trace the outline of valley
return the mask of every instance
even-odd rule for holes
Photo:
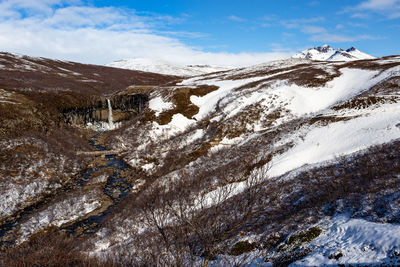
[[[163,74],[0,53],[0,137],[1,181],[0,224],[1,266],[29,264],[39,255],[55,261],[61,256],[67,264],[87,266],[144,266],[151,265],[198,266],[243,265],[254,264],[262,266],[302,266],[352,264],[396,265],[400,263],[400,85],[400,56],[337,61],[294,57],[243,68],[214,70],[192,76]],[[49,239],[60,245],[47,249],[53,256],[43,255],[41,247]]]

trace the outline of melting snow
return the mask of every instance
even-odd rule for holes
[[[400,225],[394,224],[386,224],[370,222],[362,219],[351,219],[342,215],[334,218],[333,223],[330,227],[317,238],[310,243],[313,251],[309,256],[292,264],[291,266],[308,266],[337,265],[342,263],[351,264],[371,265],[386,264],[392,266],[400,264]],[[337,259],[332,257],[337,256]]]
[[[149,101],[149,108],[154,111],[155,111],[157,117],[161,112],[162,112],[166,110],[172,109],[174,105],[170,102],[165,102],[160,96],[154,98]]]
[[[93,211],[101,206],[101,203],[94,198],[98,195],[84,195],[70,198],[54,204],[48,207],[47,209],[37,213],[37,214],[21,225],[20,231],[22,235],[21,240],[25,240],[29,235],[35,232],[50,226],[53,225],[60,227],[62,225],[66,223],[77,219]]]
[[[198,120],[203,119],[206,115],[215,110],[215,108],[219,100],[225,97],[234,89],[249,83],[252,82],[264,79],[267,77],[265,76],[261,77],[251,78],[239,80],[216,80],[218,79],[213,80],[201,81],[195,82],[198,84],[211,84],[215,85],[219,87],[219,89],[212,92],[206,95],[201,97],[192,95],[190,99],[192,103],[199,107],[199,111],[194,117]],[[188,84],[194,80],[187,80],[180,83],[183,85]]]
[[[376,83],[381,77],[373,79],[378,72],[376,71],[370,71],[355,69],[343,68],[345,69],[341,69],[342,75],[327,83],[325,87],[319,88],[312,88],[302,87],[295,85],[285,86],[277,82],[275,92],[280,98],[285,99],[288,104],[287,108],[297,115],[302,115],[311,112],[316,112],[327,108],[333,104],[350,98],[352,96],[356,95],[360,92],[366,90]]]
[[[136,70],[156,73],[170,75],[185,76],[189,76],[200,75],[213,72],[222,71],[230,68],[224,67],[204,65],[190,65],[182,66],[168,62],[163,60],[146,58],[133,58],[131,59],[126,59],[120,60],[107,64],[107,66],[126,69]]]
[[[183,115],[179,113],[173,115],[171,122],[165,125],[160,125],[156,122],[153,122],[153,132],[156,136],[160,136],[162,135],[167,136],[171,136],[175,134],[179,133],[183,131],[196,122],[195,120],[189,119]]]
[[[348,121],[344,121],[333,123],[323,127],[311,129],[306,135],[303,140],[298,142],[294,147],[285,153],[274,158],[269,173],[272,176],[278,176],[306,164],[311,164],[327,160],[332,159],[336,156],[348,154],[364,149],[373,145],[382,144],[390,141],[394,139],[400,138],[400,129],[396,126],[400,121],[400,104],[387,105],[375,110],[368,116],[356,118]]]

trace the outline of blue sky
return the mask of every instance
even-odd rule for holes
[[[338,0],[334,1],[312,0],[263,1],[259,0],[238,1],[234,0],[221,0],[185,1],[181,0],[155,1],[67,0],[0,0],[0,50],[38,56],[71,60],[88,63],[103,64],[122,58],[137,57],[151,57],[172,61],[180,64],[201,63],[238,66],[254,64],[274,59],[285,58],[298,51],[327,43],[336,48],[346,48],[354,46],[367,53],[377,56],[399,54],[400,30],[400,0],[366,0],[352,1]]]
[[[202,38],[180,38],[186,42],[213,51],[227,50],[235,53],[244,51],[259,52],[280,49],[295,50],[326,43],[345,48],[353,45],[358,46],[367,52],[380,56],[389,54],[398,53],[400,37],[400,1],[397,1],[397,14],[394,18],[390,18],[392,5],[387,5],[388,10],[380,10],[379,6],[368,8],[357,8],[360,4],[375,1],[350,1],[346,0],[326,1],[307,1],[301,0],[277,1],[254,0],[250,1],[224,0],[186,1],[134,1],[128,5],[123,1],[92,1],[103,6],[112,5],[124,8],[133,8],[140,12],[152,12],[171,16],[179,20],[176,24],[165,27],[174,31],[191,32]],[[386,0],[380,0],[375,2],[384,4]],[[386,1],[395,3],[396,1]]]

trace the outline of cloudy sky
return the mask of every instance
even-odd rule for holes
[[[354,46],[365,52],[377,56],[400,54],[400,0],[337,0],[333,1],[317,0],[288,0],[284,1],[250,0],[166,0],[162,1],[74,0],[0,0],[0,50],[9,52],[96,64],[105,64],[122,58],[143,57],[162,59],[181,64],[209,64],[235,66],[249,65],[286,57],[300,50],[328,43],[335,48],[346,48]]]

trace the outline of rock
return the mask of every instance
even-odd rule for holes
[[[85,125],[89,123],[100,122],[108,122],[108,105],[105,97],[93,96],[87,105],[68,108],[62,110],[59,116],[59,124],[64,123],[74,125]],[[133,95],[119,95],[110,97],[110,101],[113,111],[113,122],[117,122],[127,120],[132,117],[132,115],[139,113],[143,110],[148,99],[147,95],[138,94]]]

